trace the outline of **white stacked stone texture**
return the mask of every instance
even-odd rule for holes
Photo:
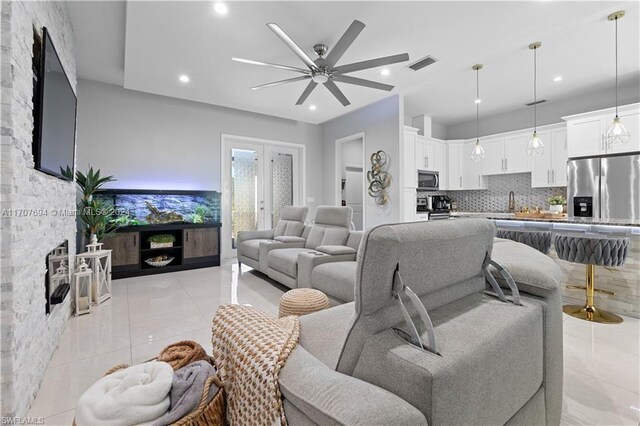
[[[64,68],[75,90],[76,84],[75,47],[73,32],[65,3],[52,1],[2,1],[0,5],[1,17],[0,42],[1,50],[0,71],[1,81],[0,206],[0,293],[0,415],[5,416],[24,416],[39,387],[48,363],[57,345],[71,311],[69,296],[48,315],[45,314],[45,292],[44,288],[47,254],[65,240],[69,240],[69,253],[75,253],[76,218],[71,214],[66,216],[54,215],[54,212],[72,212],[75,207],[75,184],[49,176],[35,170],[32,152],[33,110],[32,64],[33,32],[48,27]],[[32,212],[45,211],[47,215],[18,217],[7,215],[16,209]],[[69,264],[74,265],[70,257]]]

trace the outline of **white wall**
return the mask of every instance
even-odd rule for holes
[[[400,217],[399,178],[400,171],[399,162],[399,149],[404,119],[404,110],[402,96],[394,95],[322,124],[324,137],[324,164],[329,165],[335,163],[335,140],[361,132],[365,133],[364,149],[366,158],[378,150],[384,150],[390,158],[389,172],[394,179],[389,192],[390,202],[386,210],[376,206],[371,197],[365,197],[365,227],[370,228],[380,224],[398,222]],[[336,199],[334,180],[333,173],[323,173],[319,175],[324,181],[324,200],[328,203]],[[370,165],[364,164],[365,174]]]
[[[614,90],[613,83],[610,87],[598,89],[585,88],[580,94],[560,101],[552,101],[539,105],[537,109],[538,125],[553,124],[563,121],[560,117],[575,114],[609,108],[615,106]],[[494,134],[526,128],[533,127],[533,111],[531,107],[527,107],[503,114],[481,118],[480,123],[480,136]],[[640,102],[640,80],[636,77],[631,81],[619,87],[619,105],[623,105]],[[468,122],[447,126],[446,139],[467,139],[475,137],[476,127],[475,119]]]
[[[112,174],[119,180],[109,185],[113,188],[157,189],[184,189],[221,190],[221,166],[220,162],[221,134],[247,136],[302,144],[306,145],[306,196],[315,198],[315,202],[309,204],[311,218],[317,205],[323,203],[323,184],[319,176],[323,176],[322,126],[315,125],[232,109],[133,91],[111,85],[80,79],[78,87],[78,166],[82,171],[90,164],[100,169],[105,174]]]
[[[358,166],[363,167],[363,142],[361,138],[359,138],[341,144],[341,164],[340,169],[341,175],[344,180],[345,177],[345,171],[347,166]]]

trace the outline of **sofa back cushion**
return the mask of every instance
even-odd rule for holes
[[[312,249],[322,245],[345,245],[349,234],[349,229],[352,217],[352,211],[351,207],[319,206],[316,211],[316,216],[314,224],[309,233],[305,247]]]
[[[274,231],[274,237],[285,236],[292,236],[297,237],[301,236],[304,228],[304,220],[306,219],[308,208],[306,207],[287,206],[282,209],[280,220],[278,222]]]
[[[382,225],[366,232],[358,252],[355,291],[355,314],[338,363],[338,370],[347,374],[352,374],[367,339],[380,332],[391,328],[402,322],[402,313],[394,299],[393,287],[394,275],[397,265],[405,285],[416,293],[428,310],[434,309],[484,289],[483,265],[487,254],[491,252],[495,230],[494,224],[485,219],[461,219],[457,220],[408,223],[392,225]]]

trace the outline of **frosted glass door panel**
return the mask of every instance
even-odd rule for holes
[[[231,196],[232,210],[231,214],[232,228],[232,236],[233,248],[236,249],[237,235],[239,231],[257,230],[259,225],[258,221],[259,207],[258,179],[259,173],[259,154],[257,150],[238,149],[234,148],[232,151],[231,174]]]
[[[294,184],[293,163],[294,165],[293,155],[285,153],[276,152],[272,152],[271,160],[272,170],[271,178],[272,200],[271,228],[274,228],[278,221],[283,207],[289,206],[293,205],[294,199]]]

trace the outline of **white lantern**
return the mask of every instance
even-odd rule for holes
[[[91,309],[91,303],[93,274],[91,269],[88,266],[82,257],[74,275],[75,312],[76,317],[77,316],[90,313]]]
[[[67,265],[65,260],[62,260],[56,270],[51,279],[52,286],[51,293],[53,293],[59,284],[69,283],[69,273]]]

